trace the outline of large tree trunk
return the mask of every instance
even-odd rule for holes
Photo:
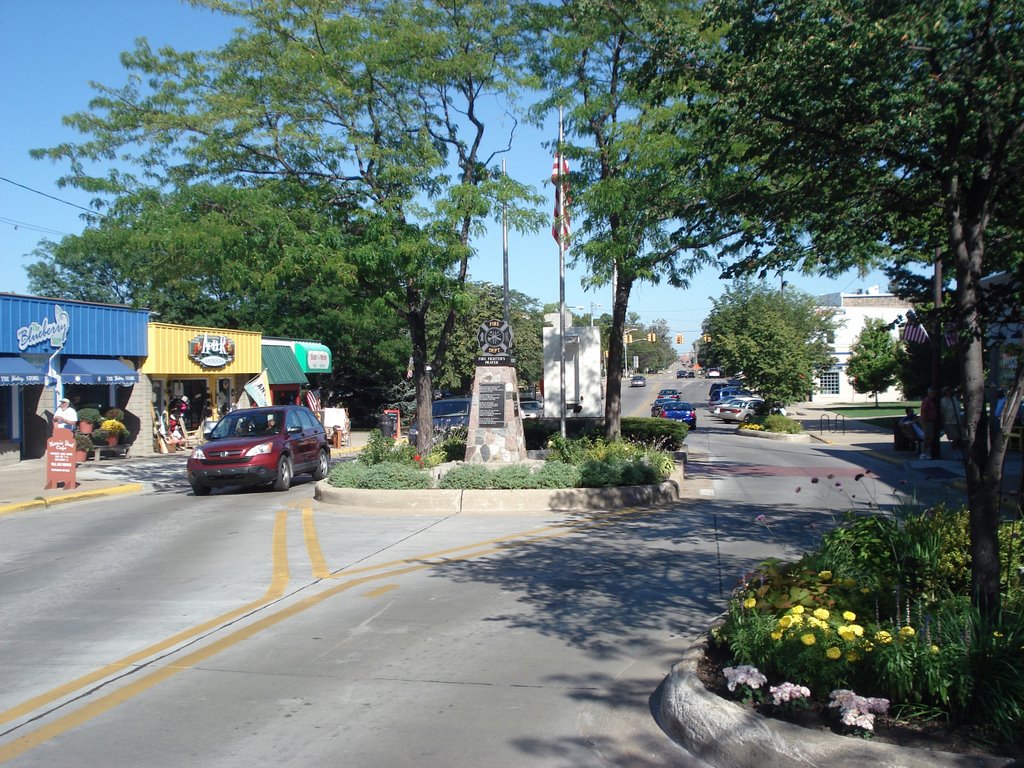
[[[426,324],[426,312],[409,313],[408,320],[412,344],[413,372],[416,394],[416,405],[418,432],[416,445],[419,451],[424,454],[430,451],[433,441],[432,407],[433,403],[432,373],[428,356]]]
[[[606,439],[610,441],[618,439],[621,435],[621,394],[624,363],[624,342],[626,314],[632,281],[623,278],[620,274],[616,283],[614,301],[612,309],[612,325],[609,337],[605,405]]]

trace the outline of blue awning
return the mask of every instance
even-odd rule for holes
[[[46,374],[19,356],[0,356],[0,386],[33,385],[46,384]]]
[[[61,373],[63,384],[113,384],[130,385],[139,382],[139,373],[118,360],[107,358],[68,358],[64,363]]]

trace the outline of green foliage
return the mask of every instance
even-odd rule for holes
[[[95,429],[91,434],[90,432],[91,439],[95,446],[103,446],[107,444],[107,440],[110,434],[107,430],[101,429]]]
[[[1024,600],[1020,585],[1020,548],[1003,551],[1005,580],[1003,586],[1007,607],[993,621],[971,606],[966,560],[969,556],[966,511],[940,508],[909,514],[902,524],[894,517],[849,515],[842,525],[822,538],[820,546],[793,564],[769,559],[747,577],[731,598],[725,623],[713,633],[715,640],[727,646],[737,662],[754,665],[774,684],[784,681],[805,685],[822,701],[837,687],[891,699],[896,713],[929,711],[1008,743],[1018,739],[1024,725]],[[1021,523],[1015,521],[1002,524],[999,537],[1012,541],[1019,536]]]
[[[860,333],[851,346],[846,373],[852,384],[855,391],[862,394],[873,393],[877,399],[878,393],[887,390],[897,381],[899,344],[886,322],[879,318],[867,317]]]
[[[688,434],[689,428],[687,424],[670,419],[637,417],[628,417],[621,420],[621,432],[623,439],[636,443],[641,443],[659,447],[664,450],[680,450]]]
[[[384,463],[395,463],[413,465],[419,465],[420,461],[415,458],[420,456],[416,447],[404,442],[398,442],[392,437],[385,437],[380,430],[375,429],[371,431],[368,437],[366,446],[360,451],[357,457],[358,462],[367,465],[374,465]]]
[[[577,487],[580,473],[572,466],[558,462],[547,462],[538,469],[519,464],[499,467],[495,469],[476,464],[464,464],[453,469],[442,478],[439,484],[439,488],[472,489],[553,489]]]
[[[799,434],[803,432],[803,428],[801,423],[780,414],[769,414],[761,419],[761,423],[765,431],[792,434]]]
[[[687,424],[667,419],[644,417],[633,417],[621,419],[621,437],[629,442],[647,444],[664,450],[673,451],[681,448],[688,432]],[[528,450],[546,449],[550,440],[556,436],[560,436],[560,425],[557,419],[542,418],[523,420],[524,436]],[[605,433],[604,419],[594,419],[574,418],[566,420],[566,431],[568,439],[590,438],[603,440]]]
[[[94,408],[83,408],[77,411],[79,421],[86,421],[98,426],[102,419],[99,409]],[[47,296],[52,294],[43,294]]]
[[[711,339],[707,344],[705,358],[709,357],[729,370],[743,370],[747,386],[773,405],[805,400],[812,390],[814,377],[835,363],[829,338],[835,331],[836,323],[831,313],[821,311],[813,297],[790,290],[783,295],[767,285],[749,280],[736,280],[714,303],[714,307],[704,323],[704,333]]]
[[[93,449],[94,445],[90,435],[79,432],[75,433],[75,445],[77,451],[85,451],[87,452]]]
[[[368,464],[358,461],[341,463],[333,467],[328,477],[328,483],[333,486],[367,489],[406,489],[411,490],[431,488],[431,478],[427,473],[411,465],[385,461],[377,464]]]

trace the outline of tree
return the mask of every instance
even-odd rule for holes
[[[711,360],[730,371],[743,371],[746,386],[763,396],[770,407],[806,400],[810,394],[814,377],[835,364],[828,338],[836,329],[832,314],[821,312],[812,296],[793,291],[782,294],[766,285],[748,280],[737,280],[716,301],[704,324],[704,334],[711,338],[702,349],[702,359]]]
[[[666,281],[681,288],[688,287],[691,277],[714,258],[704,248],[726,236],[692,193],[698,164],[685,159],[692,150],[684,136],[676,136],[660,127],[679,118],[661,102],[645,99],[637,87],[651,36],[642,30],[640,11],[662,18],[671,15],[695,35],[697,18],[692,3],[654,0],[644,5],[565,0],[559,5],[536,3],[535,12],[542,41],[535,66],[549,92],[537,108],[543,115],[558,107],[566,107],[566,140],[559,149],[571,162],[573,239],[569,254],[571,263],[585,262],[589,271],[587,287],[613,284],[613,301],[608,348],[605,407],[606,437],[613,440],[620,434],[621,380],[624,364],[624,336],[630,293],[636,283]],[[689,202],[688,208],[670,204],[670,200]],[[685,109],[685,105],[675,104],[673,110]]]
[[[882,319],[869,317],[851,347],[851,353],[847,367],[847,375],[855,391],[861,394],[870,393],[874,395],[877,408],[879,392],[889,389],[898,380],[898,341],[894,338],[889,324]]]
[[[732,246],[742,254],[734,270],[753,274],[794,269],[829,274],[886,261],[927,263],[944,251],[957,281],[951,318],[959,330],[958,354],[965,415],[965,461],[971,522],[972,592],[975,603],[991,616],[999,605],[998,499],[1010,417],[990,422],[985,402],[984,342],[995,310],[1003,310],[984,278],[1001,269],[1008,274],[1005,297],[1019,317],[1024,285],[1024,228],[1020,216],[1024,162],[1024,61],[1015,53],[1024,47],[1024,28],[1018,3],[983,0],[867,4],[846,0],[724,0],[707,6],[709,28],[724,30],[720,41],[696,55],[673,44],[691,42],[668,25],[657,27],[657,42],[652,47],[653,101],[678,83],[702,82],[699,128],[707,159],[706,198],[717,214],[747,222]],[[1016,366],[1007,395],[1010,411],[1019,404],[1024,386],[1024,354],[1015,347]],[[691,96],[674,89],[682,101]]]
[[[302,186],[323,211],[337,214],[358,284],[406,323],[410,337],[419,410],[428,412],[432,399],[431,372],[443,364],[471,254],[471,237],[503,202],[509,226],[522,230],[538,224],[537,212],[519,205],[533,200],[527,188],[490,168],[498,152],[507,151],[511,136],[508,132],[487,148],[483,107],[513,110],[515,95],[524,82],[516,0],[439,3],[426,0],[356,0],[351,3],[279,3],[268,0],[194,0],[199,4],[236,16],[243,25],[226,45],[213,52],[154,51],[143,41],[121,60],[133,76],[123,89],[100,88],[88,111],[67,119],[90,139],[37,153],[71,163],[69,182],[93,191],[120,194],[143,184],[182,186],[204,177],[247,187],[267,178],[283,178]],[[103,178],[88,175],[86,164],[116,157],[142,173],[139,178],[117,168]],[[429,420],[420,431],[420,448],[426,448],[432,438]],[[445,308],[440,326],[427,324],[435,306]]]

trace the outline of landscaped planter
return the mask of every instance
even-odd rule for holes
[[[795,434],[776,432],[771,432],[760,430],[742,429],[738,428],[735,433],[739,435],[772,440],[788,442],[810,442],[811,436],[806,433],[801,433]]]

